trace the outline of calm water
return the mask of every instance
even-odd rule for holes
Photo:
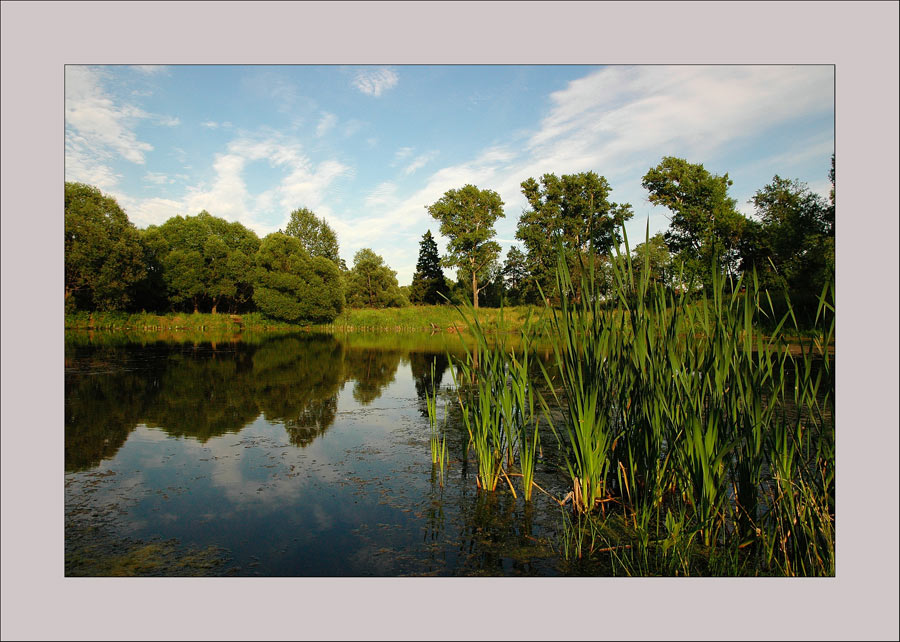
[[[220,343],[133,342],[127,338],[69,334],[65,352],[65,486],[67,575],[113,575],[125,567],[147,575],[207,574],[281,576],[554,575],[578,572],[565,564],[555,547],[560,527],[560,507],[536,490],[530,505],[508,492],[479,493],[475,487],[476,464],[466,456],[464,429],[451,419],[449,429],[450,466],[442,488],[430,461],[428,421],[424,395],[434,361],[438,386],[447,390],[453,384],[445,349],[459,351],[458,339],[437,337],[297,335]],[[565,494],[565,480],[548,460],[538,465],[539,483],[560,498]],[[440,401],[439,417],[444,418],[446,400]]]

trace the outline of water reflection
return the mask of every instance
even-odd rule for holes
[[[312,333],[277,337],[253,343],[171,343],[131,344],[114,335],[93,337],[69,333],[66,343],[65,411],[65,469],[69,472],[89,469],[114,456],[138,424],[160,429],[174,437],[190,438],[204,444],[214,437],[239,432],[259,417],[283,425],[291,445],[305,448],[335,422],[339,392],[351,381],[353,400],[364,406],[373,403],[394,380],[400,363],[409,360],[423,417],[426,413],[424,393],[431,385],[431,362],[436,362],[435,383],[439,388],[449,362],[446,352],[410,353],[406,350],[355,344],[346,338]]]

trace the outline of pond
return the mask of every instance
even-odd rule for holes
[[[432,575],[548,576],[599,572],[567,562],[560,552],[561,507],[549,495],[563,497],[567,482],[549,452],[538,463],[537,472],[547,493],[535,492],[529,503],[506,490],[489,493],[476,489],[477,466],[467,450],[467,433],[453,417],[452,377],[448,353],[463,353],[458,336],[300,334],[227,340],[167,341],[111,335],[69,333],[65,345],[65,495],[66,575],[409,576]],[[430,388],[432,363],[436,387],[444,392],[438,400],[438,418],[448,417],[449,466],[442,480],[431,460],[425,391]]]

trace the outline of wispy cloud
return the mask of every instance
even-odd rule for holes
[[[387,205],[396,201],[396,192],[397,188],[395,184],[391,182],[384,182],[380,184],[366,197],[365,202],[366,207],[371,208]]]
[[[163,65],[135,65],[130,68],[143,74],[151,76],[162,75],[170,75],[170,72],[167,66]]]
[[[414,150],[412,147],[403,147],[398,149],[395,153],[394,158],[395,163],[399,162],[411,156]]]
[[[359,70],[356,74],[353,80],[353,84],[360,91],[365,94],[378,97],[384,92],[396,86],[399,80],[397,73],[391,68],[382,67],[380,68],[367,68]]]
[[[437,151],[433,151],[428,153],[420,155],[413,160],[413,162],[406,166],[403,171],[404,176],[408,176],[412,174],[423,167],[438,155]]]
[[[469,183],[499,192],[507,215],[497,223],[498,238],[512,246],[518,214],[527,206],[520,185],[523,179],[551,172],[558,174],[593,170],[609,178],[615,202],[631,202],[636,208],[635,219],[650,212],[640,180],[643,173],[664,155],[680,155],[694,162],[704,162],[734,150],[743,141],[751,141],[776,126],[826,112],[833,104],[833,68],[824,67],[608,67],[569,83],[565,88],[550,95],[550,109],[522,145],[512,140],[486,148],[470,160],[438,168],[424,179],[424,186],[406,197],[392,192],[390,201],[378,189],[365,200],[369,208],[364,223],[348,233],[347,244],[390,248],[383,254],[403,282],[411,277],[402,271],[406,255],[394,249],[398,235],[420,233],[434,224],[424,209],[447,191]],[[787,154],[786,162],[827,151],[830,140],[809,140],[808,148]],[[394,154],[394,165],[413,157],[414,149],[405,146]],[[405,167],[418,171],[422,155]],[[729,167],[723,171],[738,172],[743,168]]]
[[[79,137],[84,147],[91,149],[101,155],[111,151],[131,162],[141,164],[145,163],[145,153],[154,150],[151,144],[139,140],[133,129],[135,121],[151,116],[133,105],[118,103],[102,88],[102,73],[83,66],[66,66],[65,108],[67,128]]]
[[[173,183],[174,179],[165,174],[154,172],[147,172],[143,178],[144,181],[158,185],[163,185]]]
[[[321,137],[328,133],[336,125],[338,120],[337,116],[331,113],[324,112],[316,128],[316,136]]]
[[[146,164],[146,155],[155,149],[151,144],[138,138],[136,128],[139,123],[146,122],[165,127],[180,126],[180,119],[170,116],[148,113],[136,105],[117,99],[105,87],[107,75],[103,70],[86,66],[68,65],[65,71],[65,156],[67,180],[86,182],[104,189],[111,189],[119,183],[120,174],[113,168],[120,159],[139,165]]]
[[[335,184],[339,178],[352,176],[352,168],[332,158],[315,163],[305,154],[299,142],[276,135],[265,136],[244,136],[231,141],[222,152],[215,155],[213,163],[214,178],[208,183],[191,185],[181,199],[126,199],[129,218],[138,225],[160,224],[175,214],[195,214],[204,209],[216,216],[240,222],[261,235],[283,228],[292,210],[302,206],[309,207],[334,224],[338,232],[344,227],[331,212],[328,203],[338,191]],[[247,183],[247,168],[256,163],[266,163],[275,182],[272,187],[253,190]],[[171,183],[172,177],[147,172],[144,180],[160,184]]]

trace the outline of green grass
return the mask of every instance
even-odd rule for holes
[[[397,308],[374,309],[366,308],[347,308],[337,317],[333,323],[322,327],[341,332],[375,331],[455,333],[468,331],[468,326],[464,323],[455,307],[448,305],[423,305]],[[506,331],[517,331],[527,326],[530,331],[536,332],[541,329],[540,316],[544,309],[534,306],[520,306],[512,308],[505,308],[502,313]],[[499,331],[501,312],[500,308],[479,308],[477,312],[482,329],[488,333]]]
[[[70,330],[119,331],[128,332],[227,332],[240,332],[244,330],[260,331],[297,330],[306,326],[290,324],[270,319],[259,313],[255,312],[238,315],[202,313],[171,313],[162,315],[150,313],[101,312],[78,312],[65,315],[65,329]]]

